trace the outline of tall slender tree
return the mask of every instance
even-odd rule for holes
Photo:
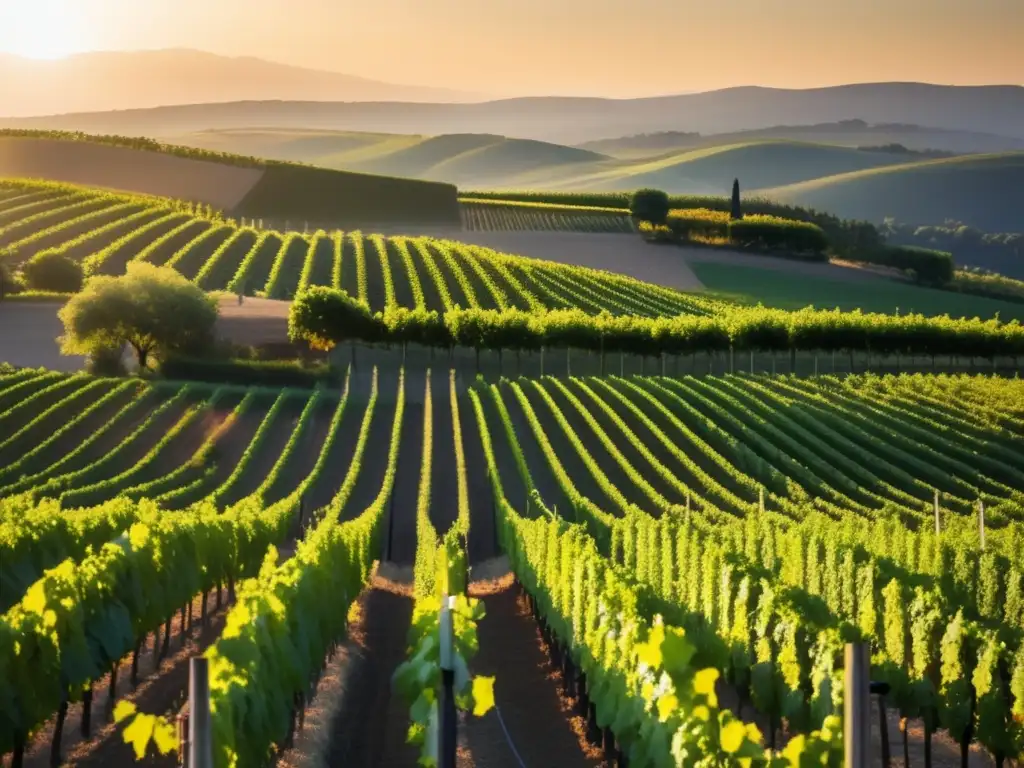
[[[740,188],[738,179],[734,179],[732,190],[730,216],[732,220],[738,220],[743,218],[740,199]]]

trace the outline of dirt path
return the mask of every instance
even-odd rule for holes
[[[269,505],[287,496],[309,475],[317,462],[329,432],[333,416],[338,404],[338,399],[330,398],[316,405],[304,432],[299,437],[294,450],[274,485],[268,489],[264,499],[265,503]]]
[[[324,466],[318,481],[306,491],[304,503],[306,510],[310,512],[329,504],[342,485],[353,457],[360,428],[366,412],[366,402],[359,398],[355,398],[351,393],[338,427],[338,433],[326,457]]]
[[[273,398],[266,398],[262,401],[255,404],[232,425],[216,444],[214,462],[212,475],[203,482],[202,486],[179,497],[173,503],[163,502],[166,508],[181,509],[205,497],[208,492],[217,488],[228,479],[251,443],[252,439],[266,415]]]
[[[460,396],[458,405],[462,432],[463,451],[465,456],[470,509],[470,528],[468,540],[468,555],[471,567],[498,555],[496,536],[495,504],[475,410],[472,402],[467,396]]]
[[[561,676],[551,665],[536,625],[526,604],[509,576],[500,591],[482,597],[487,613],[478,626],[479,650],[471,665],[475,675],[495,676],[495,709],[481,718],[467,718],[465,722],[466,742],[470,755],[469,763],[477,768],[518,768],[522,766],[558,766],[562,768],[605,765],[599,755],[584,739],[583,721],[572,712],[571,703],[560,694]]]
[[[291,435],[307,399],[297,395],[284,403],[268,430],[262,443],[250,459],[249,466],[245,469],[235,485],[222,501],[225,506],[229,506],[254,493],[267,477],[280,456]]]
[[[412,600],[405,589],[376,575],[358,604],[357,618],[350,626],[350,642],[347,649],[348,661],[341,704],[329,726],[330,742],[322,763],[330,768],[384,768],[415,766],[417,757],[416,751],[405,743],[409,720],[409,709],[391,689],[391,675],[406,656],[406,639],[412,612]]]
[[[390,530],[390,561],[400,565],[413,564],[417,543],[416,520],[419,486],[424,445],[423,424],[424,406],[423,402],[407,401],[404,409],[400,452],[390,510],[391,519]],[[416,390],[410,388],[407,392],[407,397]]]
[[[63,334],[63,325],[57,316],[60,305],[48,303],[34,304],[0,302],[0,362],[6,362],[18,367],[45,368],[58,371],[81,371],[85,361],[85,357],[61,355],[57,338]],[[14,332],[7,331],[15,328]]]

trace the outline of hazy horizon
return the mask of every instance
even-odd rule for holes
[[[1017,0],[977,0],[969,5],[952,0],[862,0],[855,8],[816,0],[785,0],[768,12],[755,0],[735,0],[727,14],[709,4],[691,8],[665,0],[637,0],[626,10],[605,0],[562,0],[556,8],[537,0],[493,0],[487,7],[467,6],[464,0],[435,0],[428,5],[410,0],[380,0],[372,6],[343,8],[327,0],[219,0],[215,5],[206,0],[36,0],[0,5],[0,52],[35,59],[57,59],[80,53],[190,49],[231,57],[247,57],[396,84],[458,90],[489,98],[556,95],[625,98],[705,91],[749,85],[799,89],[872,82],[922,82],[953,85],[1020,85],[1022,70],[1014,41],[1024,36],[1024,5]]]

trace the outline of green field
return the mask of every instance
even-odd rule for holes
[[[1005,321],[1016,319],[1024,322],[1024,304],[1004,301],[927,288],[893,280],[830,279],[782,269],[759,268],[715,263],[711,261],[695,261],[690,266],[711,294],[724,300],[795,310],[808,306],[825,309],[838,308],[849,311],[859,309],[868,312],[891,313],[918,313],[930,316],[972,317],[989,318],[998,316]]]

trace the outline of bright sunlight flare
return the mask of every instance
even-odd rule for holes
[[[37,59],[58,59],[82,49],[84,32],[81,15],[76,11],[74,0],[4,0],[0,5],[0,51]]]

